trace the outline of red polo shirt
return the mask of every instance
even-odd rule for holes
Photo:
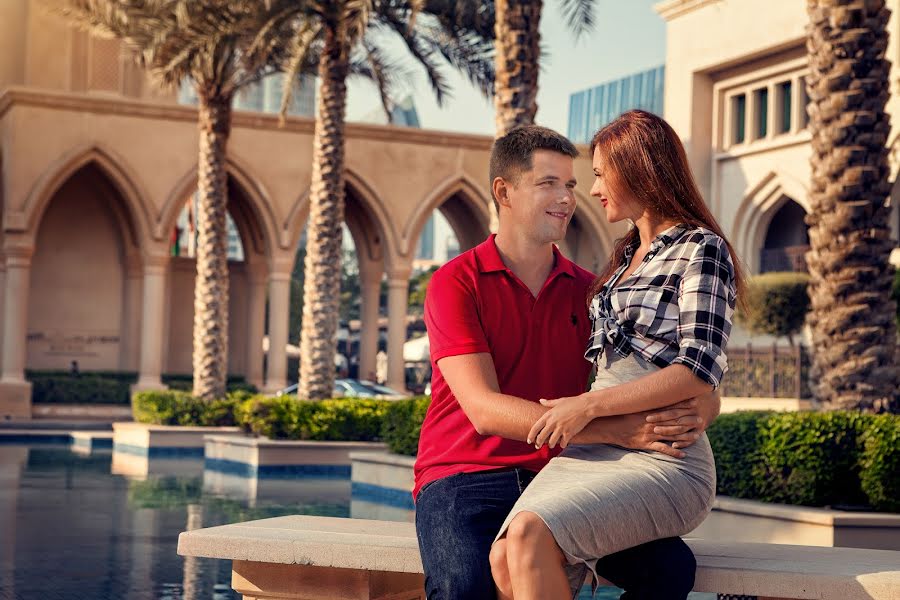
[[[433,276],[426,293],[425,318],[429,338],[432,366],[432,401],[422,427],[415,467],[414,498],[424,484],[453,474],[509,467],[520,467],[538,471],[556,454],[545,447],[539,450],[524,442],[478,434],[443,378],[438,361],[449,356],[487,352],[493,357],[501,392],[533,401],[580,394],[584,391],[591,367],[583,356],[590,333],[590,324],[586,307],[586,293],[595,276],[567,259],[554,247],[555,265],[537,298],[503,263],[492,235],[483,243],[442,266]]]

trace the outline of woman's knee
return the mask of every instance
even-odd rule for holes
[[[489,557],[493,578],[496,586],[504,590],[510,587],[510,579],[507,552],[507,540],[504,538],[495,542],[492,546]]]
[[[523,511],[514,517],[508,528],[506,537],[507,541],[506,547],[507,563],[533,559],[537,554],[546,555],[545,552],[551,551],[557,554],[560,561],[564,561],[564,557],[558,547],[551,531],[540,517],[531,512]]]

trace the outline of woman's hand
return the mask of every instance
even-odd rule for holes
[[[529,433],[527,439],[527,443],[534,443],[536,448],[540,448],[546,442],[551,449],[558,444],[564,449],[576,435],[582,431],[593,418],[590,409],[593,403],[583,395],[561,398],[553,400],[541,399],[540,402],[543,406],[550,407],[549,411],[536,421]]]

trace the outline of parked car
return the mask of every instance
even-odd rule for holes
[[[386,399],[400,399],[407,398],[408,394],[401,392],[389,387],[367,380],[360,380],[359,383],[376,393],[376,397]]]
[[[335,384],[332,395],[335,398],[368,398],[387,399],[392,400],[406,398],[408,396],[391,388],[372,382],[346,378],[340,378],[335,380]],[[290,395],[296,395],[299,384],[294,384],[276,392],[275,396]]]

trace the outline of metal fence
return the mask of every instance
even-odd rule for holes
[[[728,360],[729,368],[722,385],[722,396],[745,397],[797,398],[811,398],[809,386],[809,354],[803,346],[783,347],[774,345],[766,348],[755,348],[748,344],[745,348],[730,347],[728,351]]]

